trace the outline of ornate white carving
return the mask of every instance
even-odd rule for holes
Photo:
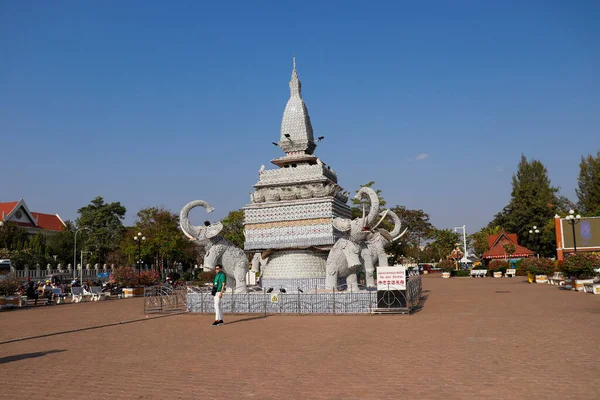
[[[267,265],[263,267],[262,279],[284,279],[292,277],[295,278],[322,278],[325,274],[325,264],[327,256],[325,252],[316,252],[312,250],[287,250],[283,251],[277,251],[270,256]]]
[[[301,90],[301,83],[299,80],[297,71],[295,67],[295,57],[294,59],[294,66],[291,79],[289,83],[290,89],[290,97],[285,109],[282,121],[279,147],[287,153],[298,152],[312,154],[316,146],[314,141],[312,125],[310,119],[307,108],[302,99]]]
[[[337,183],[337,178],[336,174],[326,167],[322,165],[314,165],[303,164],[293,167],[265,170],[260,174],[258,183],[254,185],[256,188],[269,185],[286,184],[303,182],[307,182],[313,180],[327,181],[330,180]]]

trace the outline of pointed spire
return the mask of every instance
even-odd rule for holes
[[[293,98],[293,96],[297,96],[302,97],[301,92],[301,83],[300,83],[296,67],[296,58],[294,54],[293,59],[293,69],[291,79],[289,83],[290,89],[290,94]]]
[[[301,83],[299,79],[296,67],[296,58],[294,54],[293,59],[293,69],[291,79],[289,83],[290,89],[290,96],[284,112],[281,128],[281,133],[279,147],[288,154],[300,152],[308,154],[312,154],[316,146],[314,139],[312,127],[307,108],[302,99],[301,90]]]

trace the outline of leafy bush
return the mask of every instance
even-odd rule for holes
[[[13,296],[21,284],[20,280],[16,277],[14,273],[10,273],[5,280],[0,281],[0,296]]]
[[[520,259],[515,262],[514,263],[514,267],[516,270],[516,275],[519,276],[527,276],[527,270],[523,267],[523,263],[524,259]]]
[[[522,264],[521,264],[524,269],[530,273],[536,275],[550,275],[554,272],[555,266],[554,261],[547,258],[539,258],[531,257],[523,260]]]
[[[452,276],[461,277],[466,277],[470,276],[470,272],[466,270],[462,269],[460,270],[452,271]]]
[[[159,283],[161,281],[161,277],[159,272],[155,270],[150,270],[146,271],[142,271],[139,276],[139,281],[140,285],[149,286],[155,285]]]
[[[453,261],[449,260],[443,260],[437,264],[437,267],[441,269],[444,272],[450,272],[455,270],[455,264]]]
[[[599,274],[594,270],[600,268],[600,257],[596,255],[587,253],[575,253],[566,257],[562,265],[562,269],[565,274],[580,279],[590,279]]]
[[[505,260],[501,260],[497,259],[491,261],[488,266],[488,270],[491,271],[498,271],[505,272],[509,267],[509,262]]]
[[[138,275],[133,267],[129,267],[121,266],[114,269],[109,279],[110,283],[119,285],[121,287],[131,287],[135,286],[138,282]]]

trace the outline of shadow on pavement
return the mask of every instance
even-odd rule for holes
[[[267,317],[266,315],[262,315],[260,316],[251,317],[233,321],[231,322],[227,322],[223,325],[229,325],[237,323],[250,321],[255,320],[268,318]]]
[[[419,302],[417,306],[412,310],[411,314],[415,314],[419,312],[423,309],[424,305],[427,300],[429,296],[429,294],[424,295],[422,294],[419,300]],[[431,291],[427,290],[425,291],[422,292],[424,293],[428,293]]]
[[[2,364],[21,360],[25,359],[41,357],[52,353],[58,353],[66,351],[67,350],[48,350],[50,351],[37,352],[20,354],[6,357],[0,358],[0,364]]]

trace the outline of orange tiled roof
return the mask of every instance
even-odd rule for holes
[[[46,230],[57,231],[61,231],[65,229],[65,225],[57,215],[47,214],[43,213],[31,212],[32,216],[37,219],[37,225],[27,222],[17,222],[18,226],[37,228]],[[0,220],[3,220],[2,214],[7,215],[19,204],[18,200],[17,202],[0,202]]]
[[[19,202],[3,202],[5,203],[0,203],[0,220],[2,220],[3,219],[2,214],[8,215],[14,208],[18,203]]]
[[[517,258],[528,257],[534,255],[534,252],[518,244],[516,234],[508,234],[502,230],[498,235],[488,235],[488,244],[491,248],[483,254],[481,258]],[[515,245],[516,249],[514,253],[510,256],[504,251],[503,244],[509,242]]]
[[[65,227],[63,223],[57,215],[46,214],[42,213],[32,212],[31,213],[34,217],[38,219],[37,223],[39,228],[47,230],[57,231],[61,231],[65,229]]]

